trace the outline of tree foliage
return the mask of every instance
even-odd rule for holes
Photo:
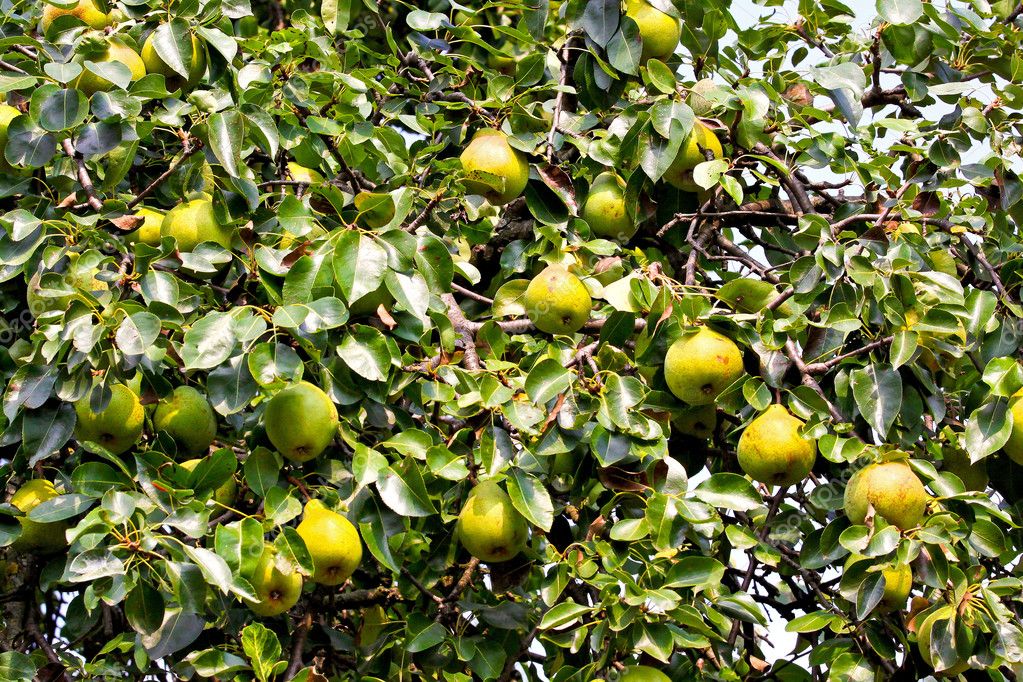
[[[670,679],[914,679],[941,672],[1012,680],[1023,661],[1020,578],[1023,415],[1020,137],[1022,8],[1010,0],[878,0],[873,18],[839,3],[761,0],[754,20],[724,0],[507,0],[471,6],[445,0],[205,0],[56,3],[5,0],[0,38],[0,276],[2,401],[0,539],[0,679],[440,680],[614,680],[635,664],[663,670]],[[321,551],[343,544],[349,527],[316,546],[296,528],[310,499],[350,520],[365,552],[343,585],[314,583]],[[459,541],[455,522],[478,482],[489,483],[471,508],[512,535],[481,563]],[[665,377],[665,355],[681,338],[668,373],[704,371],[719,358],[696,340],[736,345],[732,368],[680,389]],[[272,571],[304,589],[281,614],[249,606]],[[267,425],[268,402],[301,380],[326,393]],[[554,271],[553,298],[531,279]],[[326,427],[325,450],[308,434]]]

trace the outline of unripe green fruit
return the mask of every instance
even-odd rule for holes
[[[664,371],[666,383],[673,394],[686,403],[697,406],[711,404],[721,392],[744,373],[742,355],[737,345],[730,339],[706,327],[701,327],[696,334],[685,336],[675,341],[669,348],[665,356]]]
[[[707,149],[712,153],[714,159],[719,159],[723,157],[723,149],[720,141],[711,129],[705,124],[697,120],[689,136],[682,144],[678,155],[663,175],[663,179],[670,184],[682,190],[690,192],[699,192],[703,189],[693,180],[693,169],[699,164],[707,161],[706,154]]]
[[[465,174],[464,185],[468,193],[481,195],[494,205],[505,205],[521,195],[526,186],[529,176],[529,165],[525,154],[509,145],[506,135],[498,130],[485,129],[478,131],[459,158]]]
[[[913,585],[913,576],[911,567],[906,563],[893,568],[884,568],[882,572],[885,583],[884,593],[879,605],[882,611],[890,612],[904,609]],[[852,553],[845,562],[844,570],[848,570],[855,564],[862,562],[874,562],[870,558]]]
[[[35,317],[39,317],[43,314],[56,311],[64,311],[70,306],[74,295],[42,296],[41,273],[34,273],[27,283],[26,301],[30,313]],[[101,271],[97,268],[85,269],[78,269],[77,264],[79,254],[73,253],[69,255],[70,264],[66,277],[67,284],[72,288],[87,292],[99,298],[102,302],[110,297],[108,283],[95,277]]]
[[[354,525],[345,517],[327,508],[318,500],[311,500],[306,504],[302,520],[296,528],[312,558],[314,566],[313,582],[330,586],[342,584],[352,575],[361,562],[363,551],[360,537]]]
[[[73,16],[93,29],[102,29],[111,23],[111,17],[100,10],[93,0],[79,0],[76,6],[70,7],[60,7],[49,4],[44,5],[39,27],[40,33],[46,33],[54,20],[62,16]]]
[[[557,263],[549,266],[530,281],[523,295],[523,303],[528,317],[539,330],[551,334],[571,334],[582,328],[589,318],[592,305],[592,300],[584,284],[573,274]]]
[[[526,521],[513,506],[510,498],[495,481],[483,481],[473,489],[459,515],[455,530],[462,544],[471,555],[485,562],[500,562],[512,559],[525,548],[528,531]]]
[[[205,49],[202,43],[195,35],[191,36],[192,53],[187,79],[185,79],[159,56],[155,46],[156,31],[152,31],[149,35],[143,45],[140,55],[148,73],[156,73],[164,75],[168,90],[172,91],[183,88],[191,89],[201,80],[206,71],[207,62]]]
[[[672,682],[668,676],[656,669],[648,666],[628,666],[621,671],[616,677],[607,677],[608,680],[614,679],[618,682]],[[605,680],[595,680],[592,682],[605,682]]]
[[[134,231],[125,236],[126,243],[135,243],[140,242],[152,246],[159,246],[161,239],[161,228],[165,215],[163,212],[146,207],[142,207],[135,210],[136,215],[143,218],[142,224]]]
[[[202,242],[216,242],[226,249],[230,249],[233,233],[231,229],[220,224],[216,216],[211,200],[204,197],[181,203],[167,212],[161,225],[161,236],[172,236],[176,239],[178,250],[182,252],[190,252]]]
[[[705,440],[711,438],[717,425],[717,413],[716,406],[712,403],[706,405],[687,408],[683,413],[673,419],[672,423],[678,432],[691,437]]]
[[[294,572],[287,574],[281,572],[276,566],[276,551],[272,544],[266,542],[264,549],[249,580],[258,599],[257,601],[245,600],[248,606],[257,616],[272,617],[284,613],[294,606],[300,598],[303,586],[303,579],[300,573]]]
[[[626,15],[634,20],[638,26],[642,44],[641,62],[645,62],[652,58],[665,60],[671,57],[679,43],[681,36],[681,26],[678,19],[654,7],[645,0],[628,0]]]
[[[138,53],[117,37],[108,37],[106,51],[100,54],[88,57],[78,56],[74,60],[83,65],[83,71],[72,85],[89,96],[99,92],[110,91],[116,87],[114,83],[88,70],[83,64],[87,60],[95,63],[108,62],[119,62],[124,65],[130,70],[132,83],[147,75],[146,66]]]
[[[907,463],[901,461],[870,464],[858,471],[850,478],[844,494],[844,507],[847,515],[854,525],[864,523],[871,507],[875,514],[883,518],[889,523],[903,530],[919,526],[926,510],[928,495],[922,483]]]
[[[111,399],[101,413],[94,413],[91,408],[89,394],[74,404],[77,417],[75,432],[76,439],[81,442],[90,441],[102,446],[113,454],[120,454],[130,449],[140,438],[143,430],[145,413],[138,396],[127,387],[121,384],[111,385]]]
[[[215,415],[205,395],[191,386],[178,386],[168,397],[161,400],[156,409],[153,418],[154,427],[159,431],[166,432],[188,455],[205,455],[216,435],[217,424]]]
[[[213,492],[213,500],[222,507],[231,507],[235,502],[237,498],[238,485],[233,475]],[[191,472],[203,460],[199,459],[190,459],[180,463],[181,467]]]
[[[18,520],[22,531],[12,547],[19,551],[48,553],[58,551],[67,546],[65,533],[70,524],[66,521],[42,522],[35,521],[20,516]],[[20,511],[27,514],[41,503],[59,496],[52,482],[45,479],[33,479],[22,485],[10,499],[10,503]]]
[[[966,490],[971,491],[985,491],[988,485],[989,477],[984,462],[972,463],[968,454],[959,450],[947,450],[944,455],[942,470],[955,474],[963,483]]]
[[[264,421],[267,437],[284,457],[297,462],[305,462],[318,456],[332,441],[337,431],[339,422],[337,409],[330,397],[319,388],[308,382],[302,381],[285,388],[271,398],[264,413]]]
[[[626,241],[636,233],[637,222],[628,214],[625,197],[625,185],[614,173],[606,172],[601,174],[594,180],[582,209],[581,216],[587,223],[595,234],[599,236]]]
[[[770,405],[760,416],[750,422],[740,437],[737,447],[738,462],[745,473],[755,480],[770,485],[785,487],[792,485],[806,478],[813,466],[816,456],[816,441],[803,436],[800,431],[805,422],[792,415],[783,405]]]

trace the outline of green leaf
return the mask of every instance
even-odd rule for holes
[[[40,461],[50,456],[65,444],[71,438],[76,421],[74,408],[69,403],[62,403],[56,406],[48,405],[24,412],[22,427],[22,450],[28,458],[29,466],[33,466]]]
[[[185,332],[183,345],[180,353],[187,369],[211,369],[226,361],[233,352],[237,341],[234,331],[234,319],[226,313],[213,311],[198,320]]]
[[[31,657],[23,653],[14,651],[0,653],[0,679],[7,680],[30,680],[35,679],[37,668]]]
[[[562,629],[568,625],[575,623],[584,615],[592,611],[591,607],[579,604],[573,601],[569,600],[557,604],[550,609],[545,613],[537,627],[541,630]]]
[[[377,290],[382,285],[387,266],[387,251],[377,240],[357,231],[352,230],[343,233],[333,253],[333,268],[337,282],[350,306],[364,296]]]
[[[574,377],[573,373],[563,367],[559,361],[549,358],[540,362],[532,368],[526,378],[525,387],[526,393],[533,402],[539,404],[545,404],[570,388]]]
[[[33,91],[30,110],[33,117],[44,130],[56,132],[72,128],[80,124],[86,119],[89,109],[88,100],[81,91],[74,89],[63,89],[53,84],[47,84]]]
[[[1013,430],[1013,418],[1009,406],[1009,401],[1005,398],[998,398],[984,404],[972,412],[966,424],[965,435],[966,450],[970,453],[971,462],[975,463],[994,453],[1003,447],[1008,440]]]
[[[735,511],[749,511],[763,505],[763,500],[747,478],[732,473],[717,473],[712,475],[697,486],[693,494],[699,499],[714,506]]]
[[[245,118],[237,109],[213,114],[207,122],[209,145],[217,159],[231,177],[240,177],[241,153],[246,131]]]
[[[76,493],[58,495],[58,496],[42,502],[32,509],[27,515],[31,520],[42,523],[48,523],[65,520],[79,515],[96,503],[96,499],[92,496]]]
[[[282,463],[279,455],[265,448],[256,448],[244,462],[244,475],[246,483],[258,496],[265,497],[268,490],[277,484]]]
[[[351,328],[351,333],[347,334],[337,348],[337,354],[353,372],[370,381],[383,381],[387,378],[391,361],[390,352],[385,338],[380,331],[372,327],[361,325],[357,325]]]
[[[160,59],[175,72],[185,79],[189,77],[193,64],[193,50],[192,37],[188,22],[182,18],[173,18],[169,22],[158,25],[149,38]]]
[[[241,634],[242,649],[245,655],[249,660],[256,678],[261,682],[267,682],[273,678],[276,666],[281,659],[282,649],[276,634],[260,623],[256,622],[248,625],[242,629]]]
[[[512,468],[507,482],[508,494],[515,508],[533,525],[539,527],[545,531],[550,531],[553,523],[553,504],[549,494],[543,483],[536,477],[518,468]]]
[[[582,16],[582,28],[593,42],[600,47],[605,47],[617,30],[621,13],[621,3],[616,0],[592,0],[586,3]]]
[[[631,17],[624,17],[621,22],[619,31],[611,38],[607,45],[607,53],[608,59],[612,66],[621,72],[632,75],[637,75],[641,64],[642,42],[638,25]]]
[[[876,0],[878,14],[883,20],[892,24],[901,25],[908,25],[917,22],[923,15],[923,5],[922,0]]]
[[[124,612],[126,618],[133,629],[140,634],[151,634],[157,630],[163,622],[165,611],[165,604],[163,596],[159,590],[144,582],[136,585],[128,595],[125,601]]]
[[[161,328],[161,322],[160,318],[149,312],[140,311],[127,315],[122,319],[115,335],[115,342],[122,352],[130,356],[137,356],[142,355],[153,346],[160,334]]]
[[[428,494],[419,466],[414,460],[407,460],[403,465],[388,467],[388,473],[383,479],[376,482],[377,488],[384,503],[396,513],[403,516],[416,517],[430,516],[436,513],[436,509]]]
[[[854,370],[850,373],[854,399],[861,413],[868,423],[883,437],[887,434],[902,408],[903,388],[901,376],[889,366],[875,363],[866,367]]]

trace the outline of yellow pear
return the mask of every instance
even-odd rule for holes
[[[77,401],[74,406],[77,417],[75,436],[77,440],[95,442],[114,454],[120,454],[130,449],[139,439],[143,430],[145,413],[138,396],[123,384],[111,385],[111,399],[101,413],[94,413],[91,408],[89,394]]]
[[[67,521],[43,522],[34,521],[24,517],[17,517],[22,530],[13,547],[21,551],[52,552],[60,550],[67,545],[65,533],[69,525]],[[10,499],[10,504],[26,515],[41,503],[59,496],[52,482],[45,479],[32,479],[23,484]]]
[[[917,632],[917,639],[918,651],[926,663],[933,668],[937,662],[932,655],[930,646],[931,642],[931,635],[934,625],[940,621],[947,620],[955,620],[956,614],[952,606],[944,606],[936,609],[924,618]],[[941,671],[937,671],[939,677],[953,677],[961,674],[970,668],[968,661],[964,660],[959,660],[951,666]],[[973,645],[975,636],[971,628],[967,628],[957,631],[965,633],[971,649]],[[959,651],[958,644],[955,651]]]
[[[213,500],[222,507],[231,507],[236,502],[238,486],[234,476],[232,476],[214,491]],[[190,472],[203,460],[199,459],[192,459],[184,461],[179,465]]]
[[[62,16],[73,16],[93,29],[102,29],[111,23],[111,17],[106,13],[102,12],[93,0],[79,0],[77,4],[71,7],[60,7],[45,3],[43,9],[39,27],[40,33],[45,34],[55,19]]]
[[[161,226],[165,216],[163,212],[146,207],[142,207],[135,210],[135,215],[143,219],[142,224],[135,230],[125,236],[126,243],[136,243],[140,242],[152,246],[159,246],[161,239]]]
[[[72,85],[89,96],[99,92],[109,91],[115,88],[114,83],[88,70],[83,64],[87,60],[95,63],[110,62],[118,62],[130,69],[132,82],[139,80],[147,74],[146,66],[139,54],[119,38],[115,37],[105,37],[106,43],[105,49],[98,54],[76,56],[75,61],[83,65],[83,71]]]
[[[226,249],[230,249],[233,231],[229,227],[221,225],[216,216],[211,199],[200,198],[182,202],[167,212],[161,225],[161,236],[172,236],[176,239],[178,251],[190,252],[199,244],[205,242],[216,242]]]
[[[755,480],[770,485],[785,487],[792,485],[806,478],[813,466],[816,456],[816,441],[803,436],[800,432],[805,423],[793,415],[782,405],[775,404],[768,407],[762,414],[751,421],[740,436],[737,447],[738,462],[745,473]]]
[[[304,380],[282,389],[270,399],[264,413],[264,424],[268,438],[283,456],[297,462],[305,462],[318,456],[333,440],[339,424],[338,413],[335,405],[328,395],[315,385]]]
[[[1003,449],[1010,459],[1019,464],[1023,465],[1023,388],[1014,394],[1010,400],[1010,410],[1013,420],[1013,426],[1008,440],[1003,447]]]
[[[711,404],[721,392],[744,374],[742,355],[737,345],[730,339],[706,327],[701,327],[695,334],[683,336],[670,346],[665,356],[664,369],[665,379],[671,392],[684,402],[695,406]]]
[[[183,451],[191,455],[199,455],[207,453],[217,431],[216,417],[205,395],[192,386],[178,386],[168,397],[161,399],[154,412],[153,423],[155,428],[170,435]]]
[[[342,584],[351,576],[361,562],[363,551],[361,540],[356,528],[347,518],[329,509],[320,500],[311,500],[305,506],[302,520],[296,528],[312,558],[314,566],[313,582],[330,586]]]
[[[149,34],[144,43],[140,54],[148,73],[156,73],[164,75],[168,91],[172,91],[182,88],[192,89],[201,79],[205,73],[207,64],[206,53],[203,43],[194,35],[191,36],[191,46],[192,50],[190,66],[186,80],[160,57],[156,49],[156,30]]]
[[[919,525],[925,513],[928,496],[922,483],[905,461],[892,461],[871,464],[853,474],[847,485],[844,496],[845,513],[854,524],[861,524],[865,522],[870,508],[889,523],[903,530]]]
[[[590,188],[580,215],[587,223],[595,235],[625,241],[631,238],[637,230],[637,224],[634,218],[628,215],[625,197],[625,183],[614,173],[606,172],[597,176]]]
[[[907,564],[901,564],[895,567],[883,568],[882,573],[885,583],[883,596],[879,605],[883,611],[888,612],[903,610],[913,586],[913,576],[911,567]],[[845,562],[844,570],[848,570],[854,565],[861,562],[868,562],[873,563],[873,559],[857,554],[851,554]]]
[[[506,134],[494,129],[482,129],[476,134],[459,157],[465,174],[464,185],[468,193],[481,195],[494,205],[505,205],[521,195],[526,186],[529,176],[529,165],[525,154],[509,145]]]
[[[248,607],[257,615],[264,617],[272,617],[282,614],[295,605],[301,596],[303,581],[301,574],[294,572],[285,574],[276,567],[276,551],[272,544],[266,542],[263,552],[258,561],[249,580],[258,599],[257,601],[246,600]]]
[[[551,334],[570,334],[580,330],[589,319],[592,303],[588,290],[578,277],[571,273],[560,264],[554,264],[547,267],[530,281],[523,295],[523,303],[528,317],[539,330]]]
[[[455,530],[461,543],[471,555],[485,562],[500,562],[512,559],[525,548],[528,530],[525,519],[514,507],[510,498],[495,481],[485,481],[478,484],[471,492],[459,515]]]
[[[665,60],[671,57],[679,43],[681,36],[681,26],[678,19],[656,8],[645,0],[628,0],[626,15],[634,20],[638,26],[642,44],[641,62],[645,62],[652,58]]]
[[[711,129],[705,124],[697,120],[689,136],[682,144],[678,155],[663,175],[663,179],[670,184],[682,190],[690,192],[699,192],[703,189],[693,181],[693,170],[698,164],[707,161],[706,154],[708,150],[712,152],[713,158],[718,159],[723,157],[723,149],[720,141]]]
[[[970,462],[969,454],[957,449],[945,451],[943,461],[942,470],[955,474],[963,483],[966,490],[971,491],[985,491],[989,481],[989,477],[983,461],[974,464]]]
[[[382,227],[390,223],[395,214],[395,207],[393,199],[389,194],[362,191],[354,197],[354,204],[358,212],[358,222],[367,228],[374,229]]]

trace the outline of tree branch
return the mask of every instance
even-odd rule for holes
[[[83,157],[76,151],[70,138],[65,138],[62,142],[62,147],[66,155],[70,157],[75,163],[77,167],[77,178],[87,196],[87,205],[97,212],[102,210],[103,206],[102,202],[96,196],[95,189]]]

